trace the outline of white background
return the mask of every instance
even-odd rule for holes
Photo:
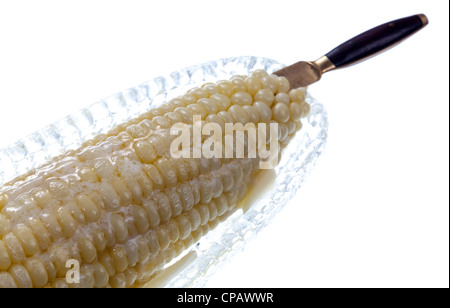
[[[301,190],[274,222],[241,254],[210,280],[209,287],[449,287],[449,47],[449,4],[447,0],[415,1],[241,1],[218,1],[1,1],[0,9],[0,148],[84,106],[156,76],[199,63],[230,56],[251,55],[272,58],[287,64],[302,60],[314,60],[350,37],[384,22],[418,13],[426,13],[431,23],[423,30],[392,50],[356,66],[326,74],[320,82],[310,87],[310,93],[327,107],[330,123],[328,145],[317,166]]]

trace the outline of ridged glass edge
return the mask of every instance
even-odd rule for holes
[[[210,82],[228,78],[232,75],[245,73],[251,70],[263,68],[268,71],[275,71],[284,66],[273,60],[249,56],[243,57],[226,58],[193,66],[161,76],[152,79],[139,85],[108,97],[61,119],[35,132],[0,150],[0,186],[29,171],[42,165],[55,157],[80,147],[84,142],[100,134],[106,133],[117,125],[123,123],[156,106],[170,99],[182,94],[188,89],[206,82]]]

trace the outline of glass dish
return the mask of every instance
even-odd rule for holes
[[[105,133],[115,126],[137,116],[141,113],[183,93],[190,88],[209,82],[227,79],[236,74],[245,75],[256,69],[263,69],[271,73],[285,66],[274,60],[249,56],[216,60],[186,68],[154,79],[106,98],[45,127],[7,147],[0,150],[0,186],[66,152],[80,147],[83,142],[101,133]],[[204,285],[211,274],[233,255],[242,251],[246,243],[257,235],[259,231],[265,227],[296,193],[313,167],[324,148],[327,137],[328,122],[325,107],[308,94],[306,98],[311,106],[311,111],[308,117],[303,120],[303,127],[283,152],[281,161],[275,169],[277,175],[274,186],[244,213],[241,209],[237,211],[178,258],[183,265],[176,270],[173,275],[169,275],[158,285],[168,287],[200,287]],[[170,264],[176,266],[176,260]]]

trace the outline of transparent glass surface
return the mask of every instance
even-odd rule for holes
[[[282,68],[283,64],[270,59],[248,56],[222,59],[186,68],[154,79],[106,98],[45,127],[7,147],[0,150],[0,186],[62,154],[79,147],[84,142],[99,134],[108,132],[111,128],[135,117],[141,113],[183,93],[190,88],[209,82],[227,79],[236,74],[244,75],[256,69],[264,69],[270,73]],[[242,251],[246,243],[257,235],[260,230],[264,228],[297,192],[323,150],[326,142],[328,125],[326,109],[307,93],[307,100],[311,106],[311,111],[308,117],[302,120],[303,126],[296,136],[284,150],[280,163],[275,169],[277,176],[274,184],[270,190],[266,192],[260,200],[245,212],[239,210],[205,236],[188,251],[195,254],[196,258],[190,261],[170,279],[164,282],[161,286],[172,287],[202,287],[210,275],[233,255]]]

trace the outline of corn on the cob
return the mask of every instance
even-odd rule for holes
[[[299,89],[290,90],[288,79],[257,70],[248,76],[235,76],[228,80],[192,89],[182,96],[172,100],[86,143],[79,149],[68,153],[2,187],[0,193],[0,287],[138,287],[150,280],[157,271],[233,212],[239,202],[243,200],[259,168],[259,158],[172,158],[169,152],[170,143],[175,137],[170,134],[170,127],[177,122],[192,124],[193,115],[200,115],[203,122],[214,122],[223,128],[226,123],[266,123],[275,122],[279,124],[278,139],[281,150],[301,127],[300,118],[310,112],[303,91]],[[70,284],[66,281],[67,263],[72,258],[80,263],[80,284]]]

